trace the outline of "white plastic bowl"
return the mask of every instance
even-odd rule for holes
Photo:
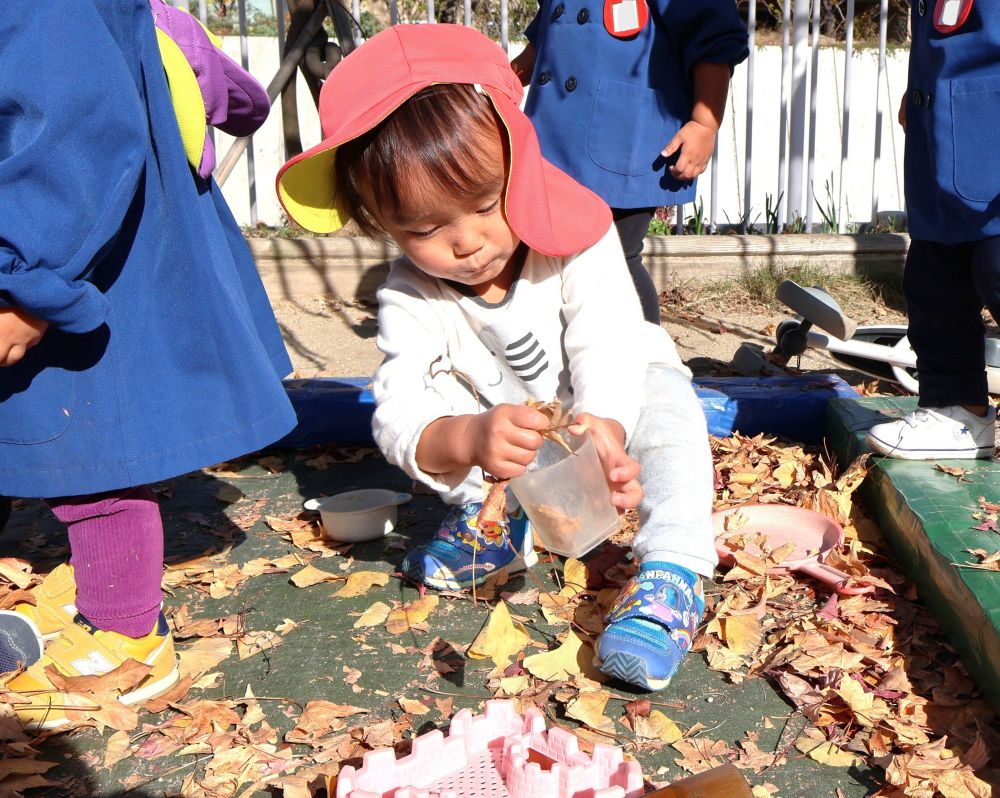
[[[374,540],[386,535],[394,528],[397,517],[397,505],[407,502],[412,498],[410,494],[384,489],[362,489],[342,493],[329,497],[304,501],[303,507],[307,510],[319,512],[325,536],[339,542],[360,542]]]

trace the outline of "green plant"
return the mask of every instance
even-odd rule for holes
[[[861,275],[832,273],[823,268],[812,265],[807,261],[788,263],[768,261],[742,270],[734,285],[718,284],[715,290],[736,293],[750,301],[776,307],[780,305],[775,297],[777,286],[784,280],[789,279],[801,285],[824,287],[846,307],[864,301],[881,300],[886,293],[891,293],[891,287],[878,285]]]
[[[777,234],[779,231],[779,220],[778,222],[780,204],[783,196],[783,192],[779,192],[776,201],[769,192],[765,196],[765,234]]]
[[[689,233],[697,235],[703,235],[707,233],[706,222],[704,213],[703,200],[699,197],[697,201],[694,205],[694,211],[693,215],[688,217],[685,224],[685,230]]]
[[[794,234],[806,233],[806,223],[804,218],[796,211],[794,218],[785,225],[783,232]]]
[[[814,200],[819,211],[823,219],[823,231],[827,233],[837,233],[839,229],[839,222],[836,202],[833,197],[832,190],[832,184],[833,176],[831,172],[830,178],[824,181],[827,202],[827,206],[820,202],[819,198],[814,195]]]
[[[751,219],[753,211],[752,207],[748,207],[738,219],[735,223],[729,218],[727,213],[723,211],[728,227],[734,227],[739,234],[753,234],[759,231],[753,225],[759,217],[759,212]]]
[[[654,217],[650,222],[647,231],[647,235],[671,235],[672,231],[669,222],[666,220]]]

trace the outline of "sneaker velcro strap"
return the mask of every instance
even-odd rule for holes
[[[641,619],[659,624],[669,630],[680,629],[686,630],[692,637],[702,616],[704,601],[700,580],[694,573],[678,567],[657,564],[652,566],[646,565],[624,586],[605,620],[609,625],[630,618]]]
[[[47,657],[59,672],[67,676],[99,676],[110,672],[125,662],[126,658],[121,653],[106,645],[92,632],[85,622],[78,621],[65,628],[58,639],[46,649]]]

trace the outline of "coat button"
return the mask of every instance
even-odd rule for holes
[[[914,90],[912,94],[912,102],[918,107],[923,105],[924,99],[923,94],[918,90]]]
[[[545,72],[540,73],[537,81],[539,85],[544,85],[550,81],[550,74]]]
[[[551,16],[551,20],[554,21],[560,18],[563,14],[565,10],[565,5],[561,3],[555,7]]]
[[[586,23],[590,19],[590,14],[588,9],[584,8],[579,11],[577,17],[577,22],[582,25]]]
[[[932,96],[933,96],[931,92],[927,92],[925,98],[926,108],[930,109],[932,102]]]
[[[570,76],[565,82],[565,87],[568,92],[574,91],[577,86],[577,80],[574,76]]]
[[[926,4],[925,0],[919,0],[917,9],[920,16],[924,16],[926,11]]]

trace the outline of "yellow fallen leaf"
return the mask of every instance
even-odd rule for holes
[[[580,692],[577,697],[568,702],[566,706],[566,714],[570,717],[580,721],[590,728],[609,733],[614,733],[614,721],[604,714],[605,707],[611,695],[602,691]]]
[[[586,588],[587,580],[587,572],[586,565],[578,559],[572,558],[568,558],[565,562],[563,568],[563,593],[572,596]]]
[[[386,586],[390,578],[388,573],[369,571],[358,571],[349,575],[345,585],[335,592],[333,596],[345,598],[365,595],[373,586]]]
[[[191,644],[178,651],[180,673],[196,679],[203,674],[212,670],[220,663],[231,655],[233,648],[232,641],[227,638],[201,638],[196,640]]]
[[[5,757],[0,763],[0,781],[2,781],[11,775],[20,775],[44,773],[56,765],[56,763],[45,761],[35,759],[31,757]]]
[[[424,715],[430,713],[430,708],[420,701],[404,697],[400,697],[398,700],[400,707],[407,713],[414,715]]]
[[[776,479],[782,488],[787,488],[791,486],[794,480],[796,468],[796,464],[794,460],[789,460],[784,462],[772,472],[772,476]]]
[[[835,767],[851,767],[860,761],[856,755],[841,749],[825,739],[821,731],[810,729],[804,732],[795,742],[796,748],[819,763]]]
[[[637,716],[633,719],[635,736],[642,738],[659,740],[667,744],[672,744],[683,737],[683,733],[675,723],[659,710],[652,710],[648,716]]]
[[[383,602],[376,602],[366,609],[354,624],[354,628],[359,628],[376,626],[385,622],[389,614],[391,608]]]
[[[228,483],[223,483],[219,488],[215,494],[215,498],[225,503],[235,503],[244,497],[244,493],[236,486]]]
[[[536,677],[548,681],[554,681],[568,679],[575,675],[582,674],[595,681],[603,682],[608,678],[593,666],[594,653],[591,642],[582,638],[571,629],[564,636],[560,645],[554,650],[526,657],[523,662],[523,667]]]
[[[762,633],[759,619],[753,614],[730,615],[723,619],[724,625],[724,636],[727,647],[735,654],[740,655],[751,654],[759,648],[762,640]]]
[[[544,593],[539,595],[538,604],[547,624],[552,626],[568,624],[573,616],[573,608],[568,598],[561,593]]]
[[[284,638],[275,632],[268,630],[247,632],[237,640],[237,648],[239,659],[244,660],[265,650],[277,647],[284,642]]]
[[[470,646],[467,653],[471,657],[478,659],[491,659],[498,668],[509,664],[511,658],[521,651],[530,639],[530,636],[522,624],[513,622],[505,602],[499,601],[492,611],[488,622]]]
[[[439,600],[438,596],[434,594],[428,594],[422,597],[391,611],[388,615],[385,627],[388,632],[395,635],[403,634],[424,623],[430,614],[437,608]]]
[[[0,577],[4,578],[9,581],[20,589],[26,589],[31,584],[32,575],[26,571],[30,567],[28,563],[23,560],[12,558],[0,558]]]
[[[522,673],[521,675],[509,677],[504,677],[499,680],[499,686],[502,693],[509,696],[517,696],[527,689],[529,682],[529,677]]]
[[[107,768],[116,764],[120,761],[131,756],[131,753],[128,733],[124,731],[116,731],[109,738],[105,744],[105,750],[104,767]]]
[[[872,693],[867,693],[858,681],[845,676],[835,691],[845,702],[854,714],[857,721],[863,726],[871,728],[877,726],[879,722],[890,714],[888,704],[882,699],[877,697]]]
[[[343,580],[342,576],[337,575],[321,570],[311,565],[307,565],[290,578],[291,583],[300,588],[304,588],[328,581],[334,581]]]

